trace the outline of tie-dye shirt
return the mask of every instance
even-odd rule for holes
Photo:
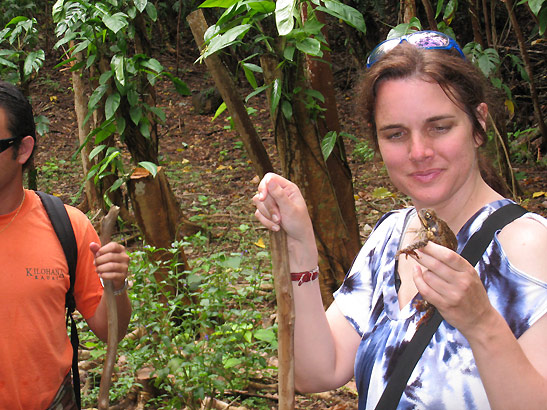
[[[422,296],[418,295],[408,304],[400,310],[395,283],[395,257],[406,223],[416,212],[414,207],[390,212],[382,217],[357,257],[341,288],[335,294],[337,305],[362,338],[356,357],[355,375],[359,396],[359,410],[374,409],[387,383],[403,347],[410,341],[415,332],[417,323],[424,313],[416,310],[414,304]],[[448,323],[443,321],[417,364],[402,395],[398,409],[474,409],[481,410],[490,408],[469,344],[462,334]],[[520,271],[510,264],[497,238],[497,234],[475,267],[481,278],[492,304],[503,315],[517,339],[547,312],[547,284]],[[471,235],[478,230],[488,215],[511,201],[501,200],[489,204],[475,214],[457,234],[459,253]],[[537,214],[527,213],[522,217],[535,219],[547,228],[547,220]]]

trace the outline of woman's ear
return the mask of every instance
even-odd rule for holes
[[[34,147],[35,143],[34,139],[30,136],[25,136],[21,141],[18,147],[16,161],[22,165],[25,164],[32,154]]]
[[[486,103],[480,103],[477,107],[478,116],[478,120],[485,131],[487,127],[486,126],[488,115],[488,107]]]
[[[486,103],[481,103],[476,107],[477,113],[477,119],[484,132],[475,131],[474,136],[474,141],[477,148],[483,145],[486,141],[487,120],[488,116],[488,107]]]

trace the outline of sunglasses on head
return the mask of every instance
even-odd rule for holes
[[[16,141],[20,139],[19,135],[15,137],[13,137],[5,139],[0,139],[0,153],[1,153],[11,147]]]
[[[400,37],[389,39],[382,42],[376,46],[367,59],[367,68],[369,68],[381,58],[398,45],[405,41],[417,47],[425,49],[432,49],[445,50],[456,49],[462,57],[465,60],[465,55],[455,40],[449,36],[443,33],[434,31],[419,31],[410,34],[404,35]]]

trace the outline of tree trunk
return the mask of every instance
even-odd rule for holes
[[[438,27],[435,18],[435,13],[431,4],[430,0],[422,0],[423,5],[426,12],[426,14],[429,26],[431,30],[433,30],[437,31]]]
[[[320,104],[324,110],[324,116],[318,118],[317,122],[319,137],[323,138],[328,132],[335,131],[338,135],[337,142],[331,154],[326,161],[327,167],[332,183],[343,220],[349,237],[347,245],[349,254],[357,255],[361,245],[360,241],[351,171],[348,164],[343,139],[340,134],[341,128],[337,107],[334,88],[334,78],[331,66],[331,55],[328,49],[324,49],[322,59],[306,57],[306,77],[312,89],[319,91],[324,96],[325,102]],[[316,12],[319,21],[325,23],[324,13]],[[325,26],[322,31],[328,43],[328,34]]]
[[[479,44],[484,48],[484,43],[482,35],[480,29],[480,24],[477,5],[476,5],[474,0],[468,0],[469,10],[472,26],[474,38],[474,41]]]
[[[262,178],[267,172],[273,172],[273,167],[265,148],[253,125],[251,120],[247,113],[241,97],[238,92],[235,84],[227,69],[218,56],[213,55],[205,59],[205,63],[214,80],[215,84],[221,95],[234,122],[236,128],[245,147],[256,173]],[[188,14],[187,19],[197,44],[200,50],[203,48],[204,38],[204,34],[208,27],[201,9]]]
[[[302,92],[292,100],[293,116],[288,121],[278,109],[273,118],[277,149],[280,157],[284,175],[299,186],[307,204],[314,228],[320,259],[319,264],[321,272],[320,283],[323,302],[327,307],[333,300],[332,294],[340,285],[356,254],[355,246],[342,215],[330,174],[321,152],[319,135],[316,124],[310,120],[311,115],[302,98]],[[261,61],[266,83],[272,83],[276,77],[291,76],[289,88],[294,90],[298,87],[309,88],[304,77],[303,63],[300,63],[298,70],[282,73],[277,70],[278,64],[275,57],[263,55]]]
[[[186,226],[180,222],[182,218],[179,206],[171,190],[166,175],[160,166],[155,177],[142,168],[136,168],[127,183],[128,189],[136,219],[147,243],[157,248],[163,248],[152,256],[157,260],[169,261],[172,257],[169,250],[173,241],[196,232],[188,232],[180,231],[180,227]],[[174,283],[170,283],[167,269],[160,269],[154,273],[159,284],[163,281],[169,284],[164,290],[174,294]],[[180,256],[183,270],[188,270],[188,262],[185,254],[181,248]]]
[[[416,4],[415,0],[401,0],[401,7],[400,9],[401,17],[400,19],[402,23],[410,23],[410,20],[414,17],[416,17]]]
[[[72,79],[74,95],[74,102],[78,128],[78,136],[80,145],[84,144],[88,135],[91,131],[91,126],[90,121],[84,124],[84,120],[87,113],[88,100],[87,96],[86,87],[79,72],[72,71]],[[84,186],[85,198],[87,205],[87,210],[81,209],[83,211],[101,209],[101,202],[96,187],[92,179],[87,179]],[[89,154],[91,151],[91,145],[86,143],[80,152],[83,170],[83,174],[87,175],[92,165],[89,159]],[[76,57],[76,62],[80,62],[83,54],[79,53]]]
[[[523,35],[515,13],[512,0],[505,0],[504,3],[506,7],[517,38],[520,51],[529,79],[529,87],[535,115],[539,130],[542,136],[542,141],[541,145],[543,153],[547,151],[547,126],[545,123],[539,102],[538,94],[534,78],[533,71]]]

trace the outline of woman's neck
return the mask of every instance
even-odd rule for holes
[[[501,195],[495,191],[480,177],[479,177],[467,192],[459,192],[458,195],[450,200],[433,207],[437,215],[447,223],[453,232],[457,233],[461,228],[475,213],[486,205],[497,200],[504,199]]]

